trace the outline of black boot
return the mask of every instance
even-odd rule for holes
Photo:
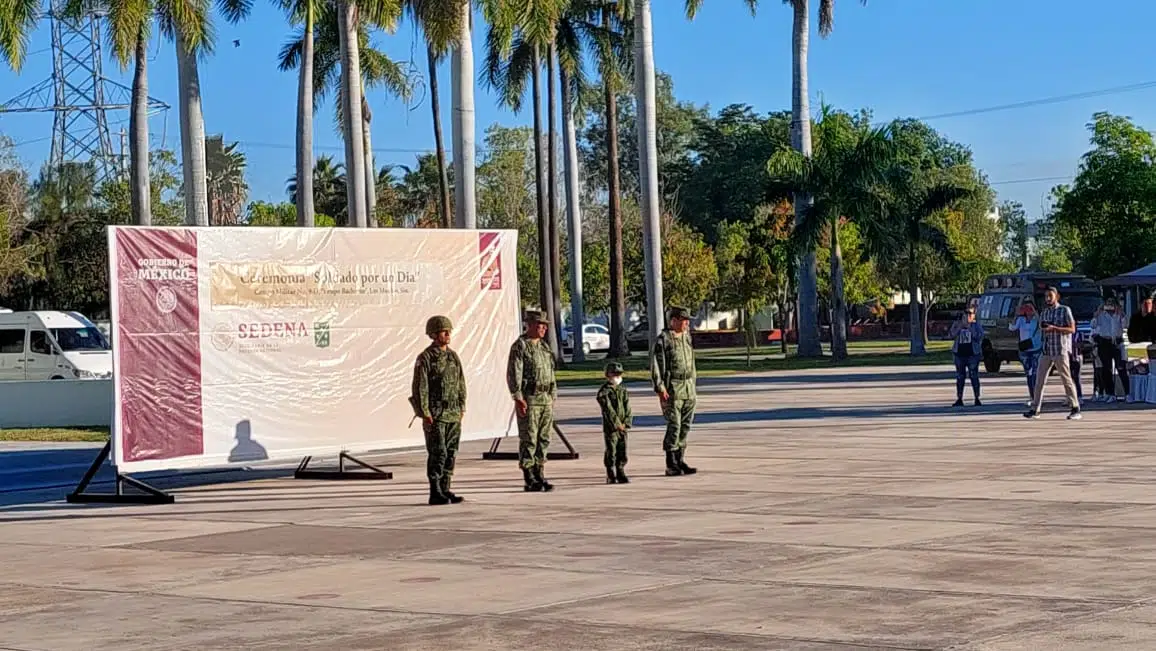
[[[613,484],[618,483],[616,474],[614,468],[610,467],[606,467],[606,472],[607,476],[606,481],[607,484]]]
[[[440,482],[437,480],[430,480],[430,486],[429,505],[443,505],[449,503],[449,499],[442,491]]]
[[[666,451],[666,465],[665,476],[677,476],[682,474],[682,471],[677,464],[675,451]]]
[[[675,453],[676,462],[678,467],[682,474],[689,475],[696,474],[697,469],[689,466],[684,462],[683,457],[685,453],[685,449],[681,449]]]
[[[441,486],[442,492],[451,504],[457,504],[463,502],[464,498],[455,494],[450,490],[451,478],[443,475],[441,482]]]
[[[616,482],[620,484],[625,484],[630,482],[624,470],[624,465],[618,465],[616,468]]]
[[[544,492],[551,492],[555,487],[547,481],[544,475],[544,465],[538,465],[535,469],[535,477],[538,481],[540,485],[540,490]]]
[[[532,470],[533,469],[523,467],[522,469],[524,480],[524,492],[540,492],[542,488],[541,484],[536,475]]]

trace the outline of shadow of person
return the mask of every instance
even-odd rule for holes
[[[265,460],[269,459],[267,451],[263,446],[252,439],[251,428],[251,422],[247,418],[237,423],[235,430],[235,436],[236,444],[230,452],[228,462],[240,462]]]

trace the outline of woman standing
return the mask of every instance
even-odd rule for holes
[[[970,376],[974,397],[974,406],[981,406],[978,367],[981,356],[984,331],[982,327],[976,320],[975,305],[968,305],[963,316],[952,325],[950,332],[953,342],[952,348],[956,370],[956,379],[957,399],[953,406],[958,407],[963,406],[963,395],[965,380]]]
[[[1031,301],[1026,301],[1020,308],[1015,321],[1009,325],[1009,330],[1018,331],[1019,339],[1018,345],[1019,351],[1019,358],[1024,369],[1029,390],[1028,405],[1031,406],[1036,382],[1038,367],[1043,345],[1043,339],[1039,321],[1034,305]]]
[[[1092,325],[1095,346],[1094,355],[1099,361],[1099,384],[1103,391],[1103,401],[1113,403],[1117,401],[1115,387],[1114,371],[1120,378],[1124,394],[1128,395],[1130,388],[1126,362],[1121,353],[1125,324],[1114,298],[1108,298],[1094,319]]]

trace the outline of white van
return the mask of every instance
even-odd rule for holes
[[[108,339],[87,317],[75,312],[37,311],[33,312],[0,312],[0,381],[110,378],[112,374],[112,355]]]

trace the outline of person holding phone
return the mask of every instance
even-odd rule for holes
[[[1037,371],[1043,347],[1043,336],[1038,315],[1033,302],[1029,298],[1020,308],[1016,318],[1009,326],[1009,330],[1018,332],[1019,339],[1018,344],[1020,360],[1025,372],[1028,389],[1028,407],[1032,406],[1032,400],[1037,377]]]
[[[975,406],[980,406],[980,383],[978,369],[981,356],[984,331],[976,319],[976,313],[974,305],[969,304],[960,318],[952,325],[949,333],[953,341],[952,348],[956,371],[956,389],[957,399],[953,406],[958,407],[964,406],[963,395],[965,382],[969,376],[973,392]]]

